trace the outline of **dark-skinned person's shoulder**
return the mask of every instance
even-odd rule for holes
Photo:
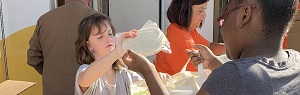
[[[264,70],[259,70],[260,68],[259,64],[257,64],[260,59],[261,61],[260,57],[250,57],[248,58],[244,58],[238,59],[234,61],[230,61],[225,63],[220,67],[213,71],[203,85],[203,86],[207,91],[209,93],[212,95],[239,95],[243,94],[248,95],[263,95],[261,94],[268,95],[265,93],[260,93],[266,91],[263,89],[256,89],[259,88],[263,88],[268,87],[270,86],[262,86],[260,82],[265,82],[264,79],[266,79],[265,76],[257,77],[257,74],[266,75],[261,73],[265,73],[264,72],[259,72]]]
[[[225,63],[222,66],[216,69],[208,76],[207,80],[203,83],[202,87],[204,87],[207,92],[211,95],[235,95],[236,93],[240,93],[242,92],[238,89],[240,88],[242,83],[241,78],[240,76],[237,68],[233,61]]]
[[[224,64],[223,65],[212,72],[206,81],[203,85],[204,88],[212,95],[267,95],[272,94],[272,89],[269,87],[273,87],[270,84],[270,79],[264,70],[265,66],[262,66],[262,64],[259,64],[261,60],[264,60],[260,57],[249,57],[247,58],[243,58],[228,62]]]
[[[273,60],[268,58],[262,57],[253,57],[238,59],[234,61],[227,62],[220,67],[213,71],[203,85],[207,92],[213,95],[259,95],[288,95],[297,93],[300,94],[300,74],[299,76],[300,70],[300,53],[294,50],[285,50],[289,55],[289,56],[286,62],[281,62],[277,63],[272,61]]]

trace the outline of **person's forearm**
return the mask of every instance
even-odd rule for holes
[[[204,89],[206,88],[201,87],[199,91],[198,91],[196,95],[211,95]]]
[[[98,78],[99,80],[99,77],[103,76],[108,69],[110,69],[110,68],[115,61],[119,58],[120,58],[120,56],[117,50],[115,49],[108,54],[104,56],[99,59],[97,59],[88,66],[85,71],[80,74],[78,79],[79,83],[80,86],[84,87],[88,87],[92,85],[92,83],[94,83]]]
[[[30,61],[32,60],[28,61],[27,60],[27,64],[34,68],[41,76],[43,73],[43,62],[42,64],[43,61],[38,62]]]
[[[33,35],[29,41],[29,48],[27,52],[27,64],[34,68],[38,73],[42,75],[43,71],[44,59],[42,49],[40,43],[38,39],[38,35],[37,35],[39,31],[38,30],[38,25],[37,23],[37,27]]]
[[[151,95],[169,95],[168,91],[167,90],[163,84],[163,83],[158,74],[154,66],[149,66],[149,67],[148,71],[142,72],[141,73],[144,77],[149,90]]]
[[[44,62],[42,55],[41,57],[42,54],[38,52],[31,49],[29,49],[27,55],[28,56],[27,59],[27,64],[35,69],[38,73],[42,75],[43,71],[43,60]]]
[[[43,73],[43,64],[39,64],[33,68],[36,70],[41,76]]]
[[[212,71],[219,67],[223,64],[222,60],[221,60],[217,57],[215,57],[210,61],[208,66],[211,71]]]
[[[223,43],[218,43],[212,42],[214,43],[210,43],[209,47],[212,51],[214,54],[218,56],[219,55],[225,54],[226,53],[226,49]]]

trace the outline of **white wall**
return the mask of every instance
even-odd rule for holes
[[[9,20],[8,16],[8,12],[6,11],[8,11],[7,6],[7,1],[9,0],[2,0],[2,10],[3,18],[4,30],[5,32],[9,31],[9,29],[8,25],[9,27],[8,22],[8,18]],[[1,36],[1,41],[2,39],[2,30],[0,34]],[[6,32],[5,34],[7,34]]]
[[[158,24],[159,24],[159,1],[157,0],[110,0],[109,3],[109,17],[111,18],[112,22],[112,23],[116,29],[117,32],[121,32],[128,31],[132,29],[138,29],[142,28],[142,27],[146,21],[150,20]]]
[[[200,34],[209,41],[212,42],[213,40],[213,21],[215,21],[215,19],[213,17],[214,4],[214,0],[209,0],[208,7],[206,11],[206,18],[203,24],[203,27],[201,29],[197,29]],[[168,27],[170,23],[167,18],[167,14],[166,16],[167,10],[172,0],[163,0],[162,3],[161,17],[163,17],[163,20],[160,22],[164,25],[161,26],[162,30],[162,31],[166,31],[166,30]]]
[[[50,5],[50,1],[48,0],[2,0],[3,6],[4,21],[5,31],[5,36],[7,37],[17,31],[30,26],[35,25],[37,21],[40,16],[48,11],[49,11]]]
[[[161,24],[161,30],[164,32],[166,32],[166,30],[170,24],[169,20],[168,22],[167,13],[168,7],[169,7],[172,0],[163,0],[161,4],[161,8],[162,6],[161,11],[161,15],[162,19],[161,22],[162,26]]]
[[[209,0],[208,5],[206,12],[206,18],[201,29],[197,29],[200,34],[210,42],[213,42],[213,22],[215,22],[216,21],[214,17],[213,18],[214,8],[214,0]]]

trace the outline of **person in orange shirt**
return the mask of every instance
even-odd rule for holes
[[[168,19],[171,23],[166,32],[166,37],[168,38],[172,52],[171,54],[163,53],[165,52],[160,52],[156,55],[156,59],[154,60],[154,64],[158,72],[166,73],[170,75],[172,75],[178,73],[182,68],[185,64],[188,59],[188,55],[185,50],[188,49],[192,49],[192,45],[198,44],[202,44],[209,47],[213,52],[214,54],[218,55],[225,54],[225,49],[223,44],[219,43],[211,43],[209,42],[198,33],[196,29],[198,26],[198,28],[202,26],[202,22],[205,18],[206,17],[206,13],[205,13],[207,8],[208,0],[173,0],[169,8],[168,7],[167,15]],[[197,71],[197,69],[195,68],[191,62],[189,62],[187,66],[187,71]]]
[[[287,33],[284,37],[282,48],[285,49],[287,49],[288,37]]]

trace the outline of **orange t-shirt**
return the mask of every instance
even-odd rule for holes
[[[287,43],[288,39],[288,35],[287,34],[284,38],[283,44],[282,47],[283,49],[287,49],[287,45],[288,41]]]
[[[192,49],[192,45],[198,44],[202,44],[206,46],[210,45],[209,44],[209,42],[198,33],[196,29],[190,32],[188,32],[184,29],[181,29],[177,24],[173,23],[171,23],[167,30],[166,36],[170,43],[172,54],[168,54],[163,52],[162,51],[157,54],[156,55],[156,59],[154,60],[154,64],[158,72],[169,73],[167,74],[173,75],[179,72],[185,64],[188,59],[188,55],[186,51],[186,49]],[[186,70],[189,71],[197,71],[197,70],[191,62],[189,62]]]

